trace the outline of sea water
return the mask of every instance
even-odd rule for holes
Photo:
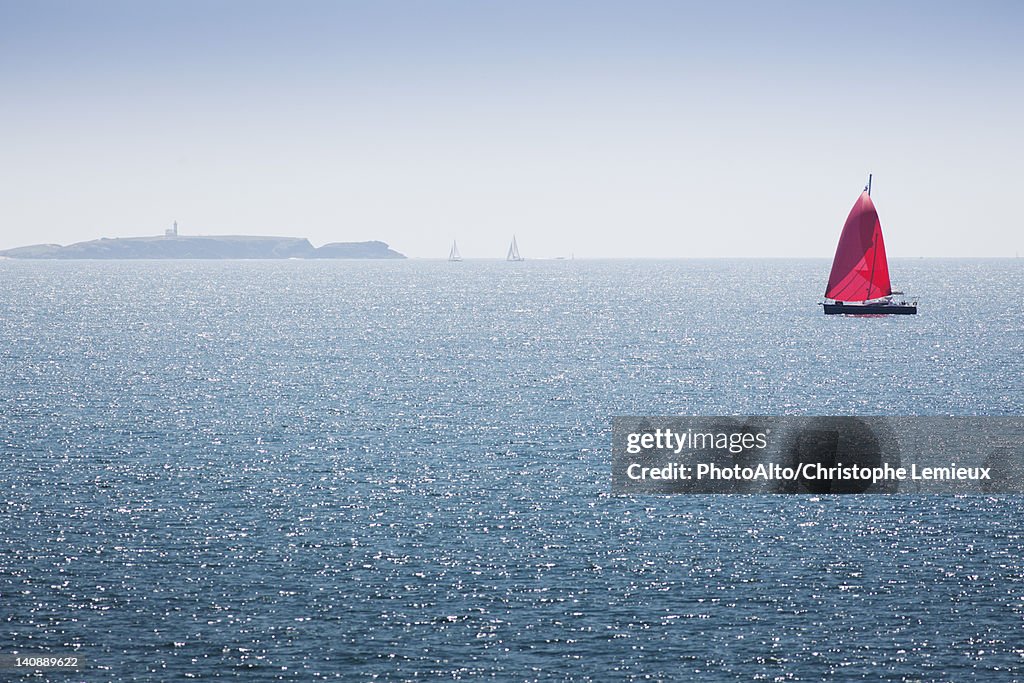
[[[1024,319],[1017,299],[1024,286],[1021,260],[892,260],[895,283],[921,297],[919,316],[826,318],[816,304],[828,274],[825,260],[261,262],[0,262],[0,437],[2,444],[0,535],[0,653],[79,653],[88,664],[73,675],[46,673],[55,680],[169,680],[190,677],[277,681],[337,678],[579,680],[888,678],[898,680],[1024,677],[1024,509],[1018,496],[707,496],[623,497],[610,495],[610,422],[615,415],[1018,415],[1024,412]]]

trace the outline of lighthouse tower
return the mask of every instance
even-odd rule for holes
[[[174,220],[173,227],[165,230],[165,237],[178,237],[178,224]]]

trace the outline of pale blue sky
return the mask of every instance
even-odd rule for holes
[[[0,136],[0,249],[36,242],[65,243],[99,237],[157,234],[177,219],[183,234],[272,234],[306,236],[316,243],[380,238],[410,256],[444,257],[454,237],[466,257],[502,257],[514,232],[525,256],[831,256],[843,221],[871,170],[890,255],[1011,255],[1024,249],[1017,199],[1024,184],[1024,41],[1024,3],[951,3],[421,2],[0,2]]]

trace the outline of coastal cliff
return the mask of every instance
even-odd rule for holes
[[[316,249],[306,238],[249,236],[163,236],[159,237],[106,238],[67,245],[41,244],[0,251],[0,257],[24,259],[276,259],[299,258],[335,259],[405,259],[404,255],[389,248],[386,243],[377,241],[342,243],[331,243]]]

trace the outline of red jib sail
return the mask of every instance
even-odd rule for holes
[[[845,223],[837,248],[825,296],[829,299],[841,301],[863,301],[887,296],[892,293],[881,227],[877,212],[868,193],[864,191],[853,207]]]

